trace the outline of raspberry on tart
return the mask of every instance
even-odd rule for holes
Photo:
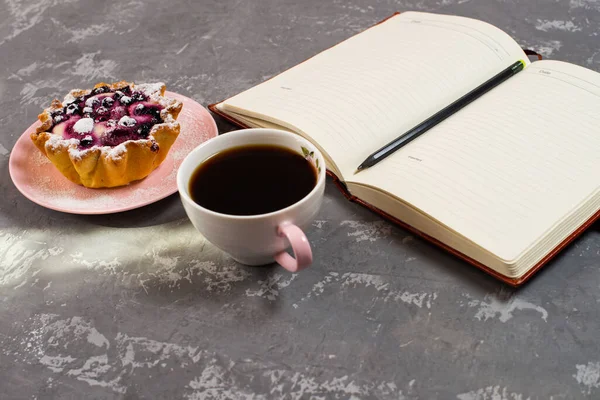
[[[99,83],[91,90],[72,90],[62,101],[53,100],[50,107],[44,110],[38,117],[42,124],[30,137],[38,149],[56,166],[59,171],[71,181],[89,188],[96,188],[121,186],[146,177],[163,162],[180,131],[180,124],[176,121],[183,104],[177,100],[164,97],[166,86],[162,83],[136,85],[132,83],[123,81],[111,84]]]

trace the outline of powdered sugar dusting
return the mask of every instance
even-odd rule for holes
[[[62,105],[67,105],[76,101],[76,97],[71,93],[69,93],[65,95],[62,102],[64,104]]]
[[[97,211],[114,208],[127,204],[139,204],[154,198],[165,196],[165,187],[161,185],[156,186],[153,182],[175,185],[176,175],[172,173],[174,169],[172,160],[169,156],[151,175],[155,174],[156,178],[149,182],[142,180],[120,188],[106,189],[88,189],[70,182],[56,170],[47,158],[36,149],[31,158],[32,167],[46,172],[48,174],[34,174],[29,177],[29,184],[34,187],[39,196],[47,204],[64,209],[93,213]],[[110,148],[101,148],[107,152],[107,157],[117,160],[125,153],[125,144]],[[94,148],[82,150],[75,148],[69,148],[70,157],[81,157],[84,152],[93,150]]]
[[[127,150],[126,143],[128,142],[124,142],[114,147],[103,147],[102,150],[106,153],[106,157],[115,161],[121,159],[125,154]]]
[[[136,124],[136,120],[134,118],[127,116],[123,116],[118,122],[119,125],[125,127],[131,127],[135,125]]]
[[[37,149],[32,151],[30,158],[32,165],[34,168],[39,169],[39,167],[45,166],[49,166],[51,164],[49,160],[43,155],[41,151],[37,151]]]
[[[51,134],[49,139],[45,143],[46,150],[56,151],[63,147],[71,147],[79,145],[79,140],[75,139],[76,138],[67,139],[55,134]]]
[[[74,131],[75,131],[79,133],[88,133],[92,131],[94,127],[94,120],[91,118],[81,118],[75,123],[73,127]]]
[[[94,102],[98,100],[98,96],[91,96],[93,97],[89,97],[85,102],[85,106],[88,107],[93,107],[94,103]]]
[[[124,204],[131,203],[140,203],[161,195],[165,192],[159,187],[153,187],[143,188],[130,192],[130,195],[122,197],[118,196],[114,196],[109,193],[94,193],[95,190],[91,189],[91,192],[85,197],[80,196],[80,192],[74,188],[70,190],[56,190],[49,187],[47,189],[48,197],[45,199],[62,208],[76,211],[80,211],[92,213],[106,209],[118,208]],[[42,183],[52,187],[53,180],[46,180]]]
[[[81,160],[85,155],[86,154],[93,149],[97,148],[97,146],[96,146],[89,148],[80,149],[77,147],[72,146],[74,147],[69,148],[69,155],[72,160]]]
[[[136,85],[135,84],[135,89],[138,90],[142,91],[145,95],[150,97],[156,93],[160,94],[162,88],[166,85],[162,82],[157,82],[155,83],[147,83]]]

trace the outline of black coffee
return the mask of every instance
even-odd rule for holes
[[[202,207],[216,212],[233,215],[255,215],[277,211],[293,204],[305,197],[315,187],[318,177],[316,169],[300,154],[286,148],[272,145],[251,145],[232,148],[215,154],[199,165],[192,175],[189,185],[189,191],[193,200]]]

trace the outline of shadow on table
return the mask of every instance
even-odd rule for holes
[[[426,274],[422,270],[416,278],[420,279],[421,275],[425,275],[432,279],[444,280],[448,285],[454,285],[461,290],[476,295],[483,295],[494,292],[499,294],[507,300],[526,291],[541,289],[542,290],[564,286],[564,283],[580,272],[579,268],[572,268],[568,260],[574,256],[575,249],[584,241],[589,239],[588,235],[597,235],[600,231],[600,220],[591,226],[588,230],[572,242],[545,265],[531,276],[526,282],[517,287],[505,283],[474,266],[421,239],[416,238],[417,244],[411,248],[412,255],[426,265],[428,270]]]
[[[83,215],[73,216],[77,219],[92,224],[106,227],[121,228],[134,228],[154,226],[177,221],[187,217],[178,193],[176,193],[166,198],[146,206],[123,212],[111,214],[99,215]]]
[[[576,239],[533,275],[528,281],[518,287],[514,287],[505,283],[472,265],[443,250],[397,225],[389,222],[396,232],[393,236],[394,240],[390,244],[391,248],[381,250],[389,250],[391,254],[404,255],[397,266],[393,270],[393,274],[399,278],[404,278],[419,281],[430,281],[432,286],[439,285],[448,285],[455,286],[455,290],[482,296],[489,293],[501,292],[505,295],[510,296],[538,288],[552,288],[564,285],[565,280],[579,271],[568,267],[568,259],[573,257],[574,249],[583,241],[600,232],[600,221],[596,221],[581,236]],[[363,207],[343,200],[335,203],[336,207],[349,208],[340,214],[352,215],[355,220],[368,221],[378,215]],[[390,270],[383,270],[379,272],[373,269],[373,265],[366,265],[371,273],[389,274]],[[409,257],[417,262],[413,264],[402,262]],[[405,243],[403,239],[411,236],[414,240]],[[335,191],[329,194],[335,196]],[[353,272],[358,272],[356,266]]]

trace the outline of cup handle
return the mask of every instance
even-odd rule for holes
[[[312,264],[312,250],[304,232],[296,225],[289,223],[285,223],[278,226],[278,235],[287,237],[288,240],[291,245],[295,258],[293,257],[285,251],[283,251],[275,255],[275,260],[284,268],[291,272],[297,272],[308,267]]]

